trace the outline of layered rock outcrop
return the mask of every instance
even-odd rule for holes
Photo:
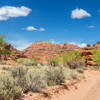
[[[23,51],[23,53],[25,56],[30,58],[31,57],[36,57],[40,60],[44,60],[48,58],[56,56],[60,56],[62,52],[67,51],[74,50],[78,50],[82,49],[77,46],[69,43],[61,44],[54,44],[47,41],[38,41],[40,42],[36,42],[32,44],[27,48]]]
[[[100,50],[100,43],[98,44],[96,44],[90,47],[82,48],[82,56],[85,56],[86,58],[85,64],[86,62],[86,64],[91,66],[94,65],[95,65],[93,60],[93,56],[91,51],[96,50]]]
[[[92,54],[91,51],[95,48],[91,47],[85,47],[87,48],[83,48],[82,51],[82,56],[85,56],[86,58],[85,63],[90,66],[92,66],[94,63],[92,58]]]

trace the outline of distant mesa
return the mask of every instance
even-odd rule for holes
[[[51,57],[56,56],[60,56],[62,52],[66,51],[75,50],[81,50],[81,48],[76,45],[70,44],[72,43],[58,44],[54,44],[50,42],[46,41],[38,41],[34,43],[33,43],[27,48],[23,51],[23,53],[26,57],[30,58],[31,57],[38,57],[39,60],[44,60]]]

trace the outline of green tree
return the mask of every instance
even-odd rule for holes
[[[97,42],[96,43],[96,44],[100,44],[100,41],[99,41]]]
[[[7,37],[3,34],[0,34],[0,46],[5,46],[7,43],[4,41],[5,40],[3,39]]]
[[[91,45],[89,44],[87,44],[87,47],[91,47]]]

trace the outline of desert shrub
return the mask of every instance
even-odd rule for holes
[[[70,55],[71,59],[72,60],[80,60],[81,58],[81,52],[76,50],[74,50],[70,52],[71,57]]]
[[[0,53],[3,54],[11,54],[12,52],[10,50],[6,49],[2,49],[1,51],[0,49]]]
[[[0,75],[0,100],[13,100],[17,99],[21,96],[22,92],[20,87],[18,86],[17,85],[13,78],[7,76],[3,76],[1,77]]]
[[[59,61],[58,57],[52,57],[47,60],[48,65],[53,66],[58,66],[59,62]]]
[[[86,66],[85,62],[80,60],[72,60],[72,61],[68,63],[68,64],[71,69],[82,68]]]
[[[92,51],[92,52],[93,58],[92,56],[94,63],[95,64],[99,66],[100,66],[100,50],[94,50],[96,51]]]
[[[77,74],[77,72],[73,70],[71,70],[70,75],[72,79],[78,79]]]
[[[78,70],[73,70],[73,71],[69,68],[57,66],[55,67],[51,66],[47,66],[41,67],[43,66],[36,68],[28,68],[24,66],[25,67],[21,66],[14,66],[16,67],[12,67],[11,70],[10,68],[11,74],[16,82],[17,85],[20,86],[23,92],[26,93],[30,91],[33,92],[40,92],[40,91],[48,86],[59,85],[65,82],[66,80],[71,79],[78,79],[79,76],[77,75],[81,72],[76,71]]]
[[[61,55],[61,61],[63,64],[63,66],[68,66],[68,62],[72,61],[71,60],[69,55],[65,52],[64,51]]]
[[[33,61],[30,59],[25,59],[22,63],[23,65],[28,66],[32,66],[33,65]]]
[[[30,70],[25,67],[19,66],[20,67],[15,67],[11,69],[12,76],[14,77],[17,83],[22,89],[23,92],[25,93],[30,91],[35,92],[37,92],[42,91],[40,90],[46,87],[46,82],[44,81],[43,72],[41,76],[41,72],[37,72],[36,68],[35,70],[31,69]]]
[[[60,85],[60,84],[65,82],[66,78],[63,71],[64,71],[63,68],[59,67],[51,67],[47,69],[46,72],[46,78],[48,86],[56,85]]]
[[[77,68],[85,66],[85,57],[83,57],[81,56],[81,52],[79,51],[70,51],[69,53],[63,52],[61,56],[61,61],[63,64],[63,66],[68,66],[73,69],[74,67],[74,69]]]
[[[21,64],[21,62],[22,64],[25,58],[18,58],[20,59],[16,59],[17,63]]]
[[[84,71],[81,69],[76,69],[64,68],[64,71],[63,72],[66,78],[66,82],[68,80],[78,80],[84,77],[84,73],[83,75]]]
[[[28,69],[26,67],[20,66],[14,66],[16,67],[12,67],[11,70],[10,68],[11,74],[16,81],[19,86],[21,87],[23,92],[27,91],[26,80],[26,76]]]
[[[23,58],[25,59],[21,58],[16,60],[18,61],[17,62],[26,66],[37,66],[38,64],[42,65],[43,64],[36,59],[38,58],[25,58],[27,59]]]
[[[11,73],[14,78],[17,77],[21,78],[25,76],[27,72],[27,68],[24,66],[15,66],[10,69]]]
[[[82,73],[83,75],[84,71],[84,70],[79,68],[77,70],[78,73]]]
[[[2,71],[3,70],[9,71],[11,69],[8,67],[4,67],[6,66],[2,67]]]
[[[42,75],[40,71],[39,72],[37,71],[31,71],[33,70],[29,71],[28,72],[26,77],[27,85],[30,91],[35,92],[40,92],[42,89],[46,88],[47,84],[46,83],[45,77],[42,72]]]

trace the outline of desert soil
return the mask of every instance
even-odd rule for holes
[[[100,72],[96,71],[88,71],[84,73],[86,74],[85,75],[86,79],[81,81],[81,82],[78,83],[74,86],[68,88],[70,89],[62,91],[60,91],[62,92],[56,95],[52,98],[47,98],[49,99],[45,98],[41,100],[100,100]],[[36,100],[31,98],[33,97],[29,98],[31,99],[28,98],[24,100]],[[42,99],[37,99],[40,100]]]
[[[90,72],[85,72],[85,74],[86,80],[84,81],[79,82],[81,83],[76,84],[77,90],[76,88],[72,88],[64,92],[64,94],[59,96],[60,97],[57,97],[53,100],[100,100],[100,72],[94,71]]]

